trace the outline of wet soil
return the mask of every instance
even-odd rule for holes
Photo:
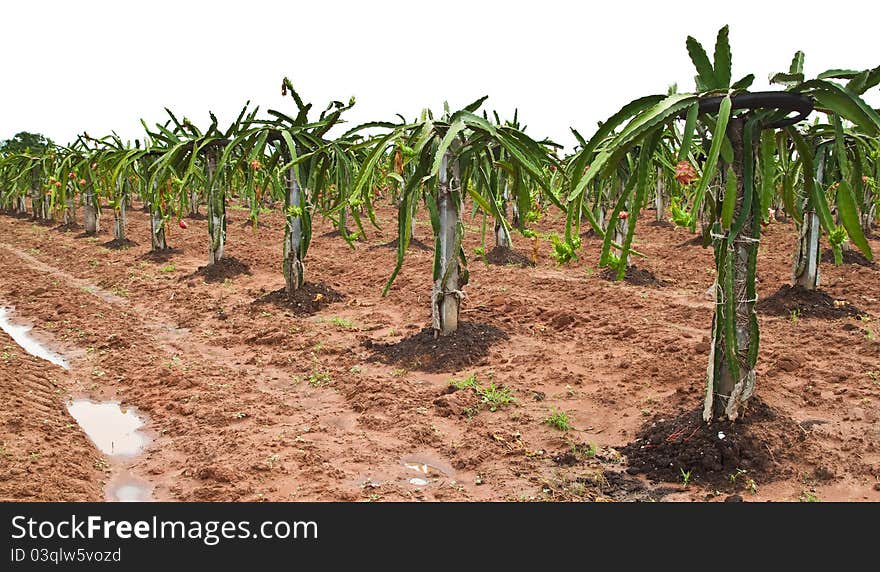
[[[77,230],[81,230],[85,227],[78,223],[74,222],[72,223],[62,224],[56,226],[52,229],[58,232],[67,232]]]
[[[301,288],[289,293],[283,288],[264,295],[252,302],[254,306],[269,304],[291,311],[295,315],[309,315],[314,314],[330,304],[341,301],[344,297],[341,293],[321,282],[317,283],[306,282]]]
[[[690,247],[704,247],[703,241],[703,237],[701,234],[697,234],[682,242],[677,245],[679,248]]]
[[[106,242],[101,245],[105,248],[112,249],[123,249],[132,247],[137,246],[137,243],[131,240],[127,239],[113,239],[113,240]]]
[[[5,333],[0,330],[0,392],[3,396],[0,411],[0,501],[99,501],[104,498],[102,480],[105,476],[100,454],[79,429],[64,407],[63,396],[69,382],[66,370],[26,353]]]
[[[144,260],[149,260],[157,262],[167,262],[172,260],[176,257],[174,256],[183,254],[182,250],[171,247],[169,247],[163,250],[152,250],[148,248],[144,253],[140,255],[140,258]],[[151,244],[148,240],[147,245]]]

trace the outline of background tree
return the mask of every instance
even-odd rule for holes
[[[0,141],[0,152],[13,153],[19,153],[29,151],[34,154],[39,154],[53,145],[52,141],[41,134],[23,131],[16,134],[11,138],[6,140]]]

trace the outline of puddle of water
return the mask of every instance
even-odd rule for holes
[[[429,465],[422,463],[415,463],[405,462],[404,465],[407,469],[414,470],[426,475],[428,474],[431,469]]]
[[[123,410],[118,403],[110,401],[97,403],[86,399],[74,400],[68,404],[68,410],[87,435],[103,454],[115,457],[136,455],[146,446],[149,440],[144,434],[137,430],[145,424],[143,420],[131,409]]]
[[[36,357],[43,359],[59,366],[65,369],[69,369],[69,365],[63,357],[53,352],[44,346],[30,335],[29,332],[32,328],[28,326],[17,325],[10,322],[8,316],[8,309],[4,307],[0,307],[0,328],[5,332],[20,346],[28,353]]]
[[[451,473],[451,469],[442,468],[437,465],[443,465],[428,457],[424,456],[410,456],[401,460],[405,468],[409,470],[418,472],[422,476],[407,479],[409,483],[416,486],[427,486],[432,478],[439,478],[447,476]]]
[[[129,474],[116,476],[106,487],[106,497],[108,501],[115,502],[152,502],[152,486],[145,482]]]
[[[409,470],[416,471],[421,474],[430,477],[449,476],[453,476],[453,470],[442,462],[427,455],[411,455],[401,459],[403,466]]]
[[[112,458],[122,458],[134,456],[141,452],[150,440],[139,430],[145,423],[133,409],[123,410],[117,402],[96,402],[86,399],[72,400],[67,406],[68,411],[99,450]],[[48,349],[30,335],[31,327],[14,324],[9,320],[7,307],[0,307],[0,328],[28,353],[69,370],[69,364],[64,358]],[[152,488],[149,484],[127,473],[116,474],[107,486],[105,492],[107,500],[119,502],[139,502],[152,501]]]

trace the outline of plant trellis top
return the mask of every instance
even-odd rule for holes
[[[377,141],[362,167],[352,193],[358,197],[369,191],[368,186],[386,153],[400,151],[404,161],[398,172],[391,175],[402,185],[398,222],[399,237],[397,263],[385,287],[385,294],[399,272],[411,237],[412,208],[421,197],[428,208],[436,236],[438,232],[437,195],[437,183],[444,160],[449,158],[448,168],[458,170],[457,187],[453,189],[457,205],[466,193],[481,210],[494,216],[500,216],[491,180],[493,169],[500,168],[512,174],[515,179],[531,182],[548,192],[548,196],[561,210],[566,209],[551,192],[544,166],[557,163],[550,154],[545,142],[540,143],[533,140],[514,124],[496,125],[475,113],[487,98],[483,97],[452,114],[447,110],[442,118],[435,119],[430,111],[425,110],[419,121],[397,125]],[[505,159],[499,160],[499,148],[505,152]],[[464,263],[464,254],[459,245],[460,257]]]
[[[711,144],[707,150],[700,148],[695,151],[706,158],[690,205],[694,227],[709,184],[716,174],[719,156],[729,162],[732,157],[729,141],[723,135],[731,117],[737,109],[755,109],[748,114],[758,128],[785,128],[805,166],[805,184],[825,230],[830,233],[835,227],[824,195],[816,184],[811,151],[791,124],[803,118],[813,109],[826,114],[842,134],[842,120],[852,122],[859,131],[873,137],[880,135],[880,115],[861,98],[864,92],[880,83],[880,67],[864,71],[831,70],[805,81],[803,70],[804,55],[801,51],[795,55],[788,72],[771,75],[771,81],[786,86],[786,91],[769,93],[751,93],[746,91],[754,81],[753,73],[732,82],[728,26],[718,32],[713,61],[694,38],[687,37],[687,50],[696,69],[696,92],[645,96],[632,101],[602,124],[594,135],[572,159],[569,200],[577,200],[592,181],[612,173],[627,154],[635,150],[648,162],[661,137],[669,132],[678,141],[680,162],[694,157],[693,139],[698,130],[704,138],[711,135]],[[858,222],[851,186],[848,180],[841,183],[837,195],[838,211],[842,223],[853,242],[870,258],[871,253]],[[641,197],[649,177],[636,176],[626,191]],[[684,118],[684,129],[677,130],[675,121]],[[593,219],[590,224],[602,235],[602,230]],[[847,80],[845,86],[831,80]],[[793,110],[797,117],[787,117]]]

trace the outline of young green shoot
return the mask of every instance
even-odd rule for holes
[[[308,379],[308,384],[312,387],[318,387],[330,384],[332,380],[329,372],[325,370],[319,370],[315,369],[310,375]]]
[[[568,414],[563,410],[558,410],[554,408],[549,417],[545,419],[545,423],[561,431],[567,431],[572,428]]]
[[[691,470],[686,471],[682,468],[680,468],[680,472],[682,479],[683,485],[686,489],[689,485],[689,484],[691,477]]]
[[[484,388],[480,387],[476,387],[477,394],[481,397],[482,401],[493,413],[505,405],[515,402],[515,398],[509,388],[502,386],[497,388],[493,382],[488,387]]]
[[[476,378],[476,374],[472,374],[472,375],[468,377],[461,380],[454,380],[450,382],[451,386],[459,390],[471,388],[477,391],[478,385]]]
[[[352,329],[355,327],[353,321],[339,317],[333,317],[327,321],[331,322],[330,323],[338,327],[348,329]]]
[[[488,387],[481,386],[477,380],[476,374],[472,374],[466,378],[459,380],[452,380],[449,385],[458,390],[464,390],[471,389],[480,399],[480,406],[471,407],[465,411],[468,417],[475,416],[481,406],[486,406],[490,411],[494,412],[506,405],[517,402],[516,401],[511,390],[504,386],[496,386],[494,382],[490,382]]]

